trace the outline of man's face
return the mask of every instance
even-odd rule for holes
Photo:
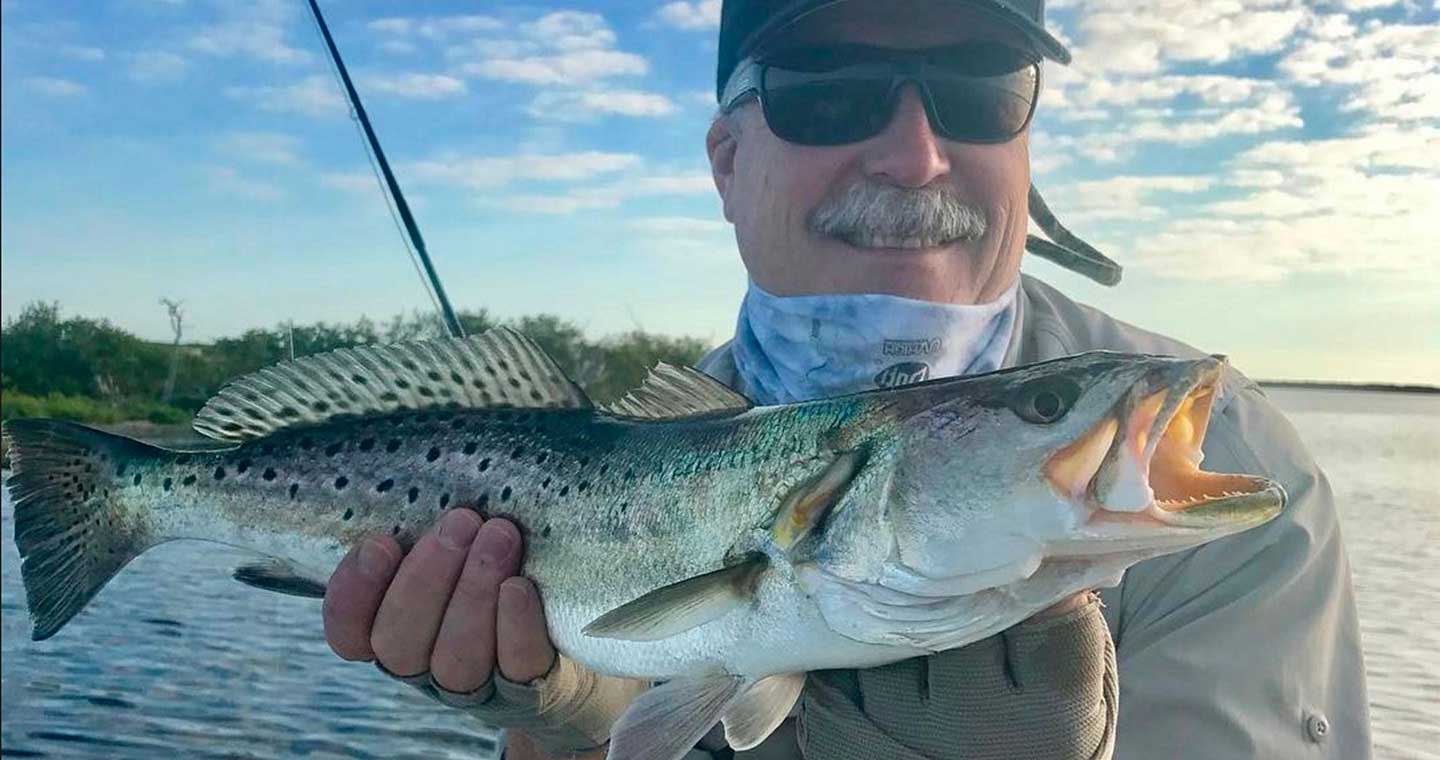
[[[880,293],[946,303],[981,303],[994,300],[1015,281],[1027,230],[1029,173],[1028,132],[1001,144],[965,144],[941,138],[930,127],[918,91],[906,84],[892,120],[880,134],[860,142],[836,146],[808,146],[784,142],[768,129],[759,105],[752,101],[714,123],[706,143],[727,219],[734,224],[740,253],[752,279],[762,288],[777,295]],[[785,44],[854,43],[896,49],[926,48],[972,41],[995,41],[1025,47],[1019,35],[1003,25],[965,8],[943,7],[952,4],[907,1],[841,3],[808,16],[786,33]],[[886,247],[885,241],[851,241],[813,229],[812,216],[816,209],[834,208],[847,191],[868,185],[907,189],[948,186],[962,202],[985,215],[985,232],[976,239],[952,241],[916,248]]]

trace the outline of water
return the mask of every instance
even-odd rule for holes
[[[176,543],[160,547],[138,559],[59,635],[46,642],[31,643],[13,539],[13,518],[7,494],[3,512],[3,585],[0,589],[3,654],[0,664],[0,754],[7,756],[153,757],[158,753],[195,757],[471,757],[491,755],[491,735],[466,717],[444,710],[365,665],[340,662],[324,645],[318,603],[252,590],[229,579],[229,571],[247,555],[213,545]],[[1440,461],[1440,396],[1283,389],[1271,394],[1284,407],[1331,478],[1354,571],[1367,665],[1376,751],[1378,758],[1440,757],[1440,601],[1440,489],[1433,478]]]

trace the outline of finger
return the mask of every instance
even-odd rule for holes
[[[446,690],[464,693],[477,689],[489,678],[495,662],[496,620],[499,591],[502,581],[518,572],[521,539],[514,525],[502,518],[487,522],[482,526],[471,548],[446,610],[430,661],[431,675]]]
[[[445,609],[468,552],[481,523],[480,517],[471,510],[462,508],[449,511],[416,544],[402,562],[381,603],[371,635],[371,646],[380,664],[396,675],[414,675],[425,671],[429,664],[431,649],[442,620]]]
[[[371,647],[371,629],[385,592],[400,563],[402,553],[395,539],[385,536],[364,538],[340,563],[328,581],[322,611],[327,642],[335,653],[344,659],[354,661],[372,660],[375,655]]]
[[[529,580],[522,577],[512,577],[503,582],[500,589],[497,626],[497,656],[499,669],[506,678],[517,683],[525,683],[546,674],[554,663],[556,652],[548,636],[541,601],[537,590]]]

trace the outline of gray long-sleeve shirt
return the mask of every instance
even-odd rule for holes
[[[1226,374],[1204,445],[1206,470],[1263,474],[1282,482],[1290,497],[1286,510],[1268,525],[1181,553],[1144,562],[1130,569],[1119,586],[1101,592],[1119,663],[1120,709],[1116,759],[1313,758],[1364,760],[1370,757],[1368,707],[1354,595],[1330,486],[1290,424],[1253,382],[1231,368]],[[1099,349],[1198,357],[1202,352],[1180,342],[1136,328],[1076,302],[1035,278],[1024,276],[1019,295],[1019,313],[1004,365],[1013,366]],[[727,344],[706,357],[698,366],[721,381],[734,384],[735,372]]]

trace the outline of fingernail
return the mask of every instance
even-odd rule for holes
[[[500,607],[508,613],[517,614],[526,611],[530,601],[530,596],[526,588],[520,583],[507,580],[500,586]]]
[[[480,522],[477,516],[468,510],[455,510],[443,516],[440,528],[439,537],[441,543],[449,548],[459,550],[466,549],[473,541],[480,526]]]
[[[371,577],[380,577],[388,574],[394,563],[394,559],[387,547],[375,540],[366,540],[362,545],[359,554],[359,565],[362,572]]]
[[[497,523],[493,523],[493,527],[482,529],[480,539],[480,547],[482,554],[487,561],[494,562],[501,562],[509,558],[513,550],[515,543],[513,532]]]

